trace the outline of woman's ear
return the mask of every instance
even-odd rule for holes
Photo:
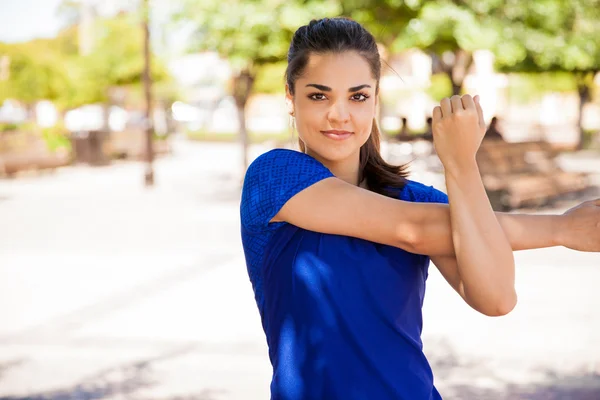
[[[285,85],[286,95],[286,102],[288,110],[288,113],[292,116],[294,116],[295,111],[294,108],[293,96],[290,92],[290,89],[288,84]]]

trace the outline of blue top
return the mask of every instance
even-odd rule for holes
[[[407,252],[398,248],[350,237],[308,231],[284,222],[269,222],[289,199],[299,192],[317,182],[333,175],[324,165],[308,155],[293,150],[277,149],[261,155],[248,168],[243,188],[241,204],[241,234],[248,271],[266,335],[273,372],[271,391],[271,400],[325,399],[330,400],[375,399],[379,400],[394,399],[418,400],[442,399],[433,385],[432,371],[421,348],[422,308],[429,262],[428,257]],[[399,193],[399,199],[408,201],[448,203],[447,197],[442,191],[408,180],[406,185]]]

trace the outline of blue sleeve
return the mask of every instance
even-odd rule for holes
[[[252,231],[259,231],[267,228],[270,220],[276,215],[289,199],[304,189],[326,178],[334,176],[325,166],[315,159],[308,155],[297,151],[284,149],[275,149],[261,155],[249,166],[244,181],[240,208],[241,222],[244,227]]]
[[[448,204],[449,202],[447,194],[437,189],[432,186],[430,186],[428,192],[428,198],[427,202]]]
[[[416,202],[439,203],[448,204],[448,198],[447,194],[431,186],[427,186],[415,181],[408,181],[400,196],[400,200]]]

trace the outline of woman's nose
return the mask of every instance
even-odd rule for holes
[[[333,122],[345,122],[350,119],[350,115],[348,105],[343,102],[335,102],[330,109],[328,115],[329,120]]]

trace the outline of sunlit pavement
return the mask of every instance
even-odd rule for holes
[[[103,168],[69,167],[50,174],[24,176],[14,180],[0,180],[0,399],[268,399],[270,370],[264,338],[244,264],[239,232],[240,153],[237,146],[175,141],[173,155],[156,161],[156,188],[144,189],[142,163],[120,163]],[[517,253],[519,304],[513,313],[500,319],[481,316],[464,304],[432,267],[430,271],[425,309],[424,342],[441,394],[448,399],[600,399],[600,254],[574,252],[558,248]],[[256,147],[253,156],[265,149]]]

